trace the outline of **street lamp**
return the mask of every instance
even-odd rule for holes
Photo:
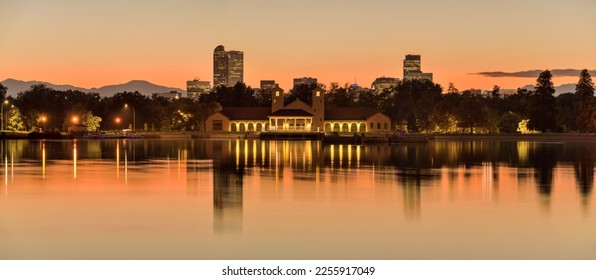
[[[4,100],[0,108],[0,113],[1,123],[0,130],[4,130],[5,124],[5,120],[4,111],[3,109],[5,104],[9,104],[9,102],[8,100]]]
[[[78,118],[77,116],[73,116],[71,119],[71,122],[74,124],[78,124],[79,119]]]
[[[46,126],[47,118],[44,114],[42,117],[41,115],[40,121],[42,122],[43,126],[43,132],[47,131],[46,130]]]
[[[119,130],[119,126],[121,121],[121,118],[120,117],[116,117],[115,120],[115,122],[117,126],[117,130]]]
[[[127,104],[124,105],[125,108],[129,108],[130,107],[132,109],[133,113],[133,132],[136,132],[136,115],[135,117],[136,113],[134,107]]]

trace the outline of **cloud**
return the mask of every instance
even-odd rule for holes
[[[545,70],[526,70],[528,71],[510,72],[495,71],[491,72],[479,72],[474,74],[483,76],[488,77],[513,77],[530,78],[534,78],[538,77],[540,73]],[[552,69],[550,71],[553,76],[578,76],[582,69]],[[589,70],[591,75],[596,75],[596,70]]]

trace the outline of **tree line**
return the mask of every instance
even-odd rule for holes
[[[373,107],[391,118],[394,130],[416,133],[505,133],[556,132],[596,132],[596,98],[594,94],[594,84],[587,69],[582,71],[574,93],[566,93],[556,96],[551,73],[547,70],[540,74],[533,90],[519,89],[512,95],[501,95],[499,86],[495,86],[490,94],[484,95],[471,90],[459,91],[451,83],[445,93],[441,85],[427,81],[399,81],[395,87],[379,92],[348,84],[341,86],[333,82],[328,89],[322,84],[300,84],[289,91],[286,100],[290,101],[297,98],[309,103],[312,91],[316,86],[326,89],[325,100],[327,107]],[[6,102],[2,104],[6,129],[28,131],[63,131],[74,122],[75,117],[90,130],[115,130],[136,127],[137,131],[203,131],[208,116],[226,107],[269,107],[271,103],[271,92],[267,90],[255,90],[241,82],[232,87],[219,86],[197,99],[181,98],[173,99],[154,95],[150,97],[136,92],[121,92],[109,97],[102,97],[97,93],[86,93],[78,91],[60,91],[41,85],[35,85],[14,97],[6,97],[6,88],[0,84],[0,98]]]

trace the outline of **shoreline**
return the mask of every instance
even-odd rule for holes
[[[596,145],[596,133],[552,133],[530,134],[406,134],[402,135],[396,134],[355,134],[348,133],[344,134],[326,134],[319,140],[329,143],[361,144],[378,143],[427,143],[431,141],[532,141],[555,142],[588,142],[593,141]],[[261,139],[260,134],[252,132],[248,133],[208,133],[204,132],[170,133],[157,133],[137,134],[129,136],[121,135],[111,135],[100,137],[95,137],[92,135],[65,135],[54,133],[46,135],[38,133],[11,132],[9,133],[5,132],[0,135],[0,140],[6,140],[29,139],[33,140],[52,139],[87,139],[91,140],[112,139],[190,139],[218,140],[233,139],[270,140],[292,140],[296,141],[309,140],[317,140],[315,139],[304,139],[300,137],[291,138],[269,139]]]

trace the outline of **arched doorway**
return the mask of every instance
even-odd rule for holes
[[[330,132],[331,130],[331,126],[328,122],[326,125],[325,123],[324,130],[326,132]]]
[[[366,125],[365,123],[361,123],[360,126],[360,132],[366,132]]]
[[[239,131],[242,132],[246,131],[246,125],[243,123],[241,123],[239,127]]]
[[[232,132],[236,132],[238,130],[237,125],[236,123],[232,123],[231,126],[231,130]]]
[[[348,132],[349,130],[348,124],[347,123],[343,123],[345,124],[342,124],[342,128],[341,131],[344,132]]]
[[[353,123],[350,125],[350,132],[357,132],[357,124]]]
[[[256,126],[256,131],[260,131],[258,132],[262,131],[262,124],[260,123],[259,122]]]
[[[339,132],[340,128],[339,124],[337,123],[336,122],[333,126],[333,131],[335,132]]]
[[[248,131],[254,131],[254,124],[253,123],[249,123],[248,126]]]

